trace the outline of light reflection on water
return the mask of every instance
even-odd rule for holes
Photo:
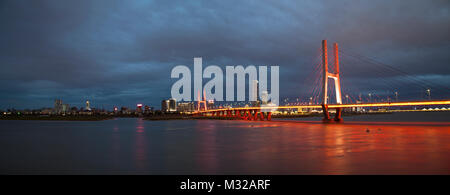
[[[0,161],[1,173],[99,174],[450,174],[450,126],[448,122],[421,123],[351,122],[346,121],[341,124],[325,124],[314,122],[286,121],[261,122],[204,120],[170,121],[147,121],[135,118],[94,122],[0,121],[0,155],[9,157]]]
[[[136,123],[135,144],[135,161],[137,169],[142,170],[146,170],[149,163],[147,160],[147,151],[148,147],[147,142],[147,137],[145,134],[145,124],[144,126],[145,121],[142,119],[138,118],[137,120],[136,118]]]

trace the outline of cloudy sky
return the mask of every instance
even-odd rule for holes
[[[241,1],[152,1],[136,0],[132,1],[98,0],[1,0],[0,5],[0,109],[13,108],[30,108],[51,107],[55,98],[61,98],[66,103],[81,107],[84,100],[89,99],[94,106],[110,108],[115,105],[134,106],[137,102],[159,107],[161,99],[170,97],[170,87],[177,80],[170,78],[171,68],[181,64],[193,67],[193,57],[203,56],[204,66],[213,64],[223,67],[227,65],[280,65],[280,97],[305,98],[310,96],[314,82],[312,74],[318,58],[321,40],[328,39],[330,43],[337,41],[342,49],[341,68],[344,93],[356,94],[369,92],[381,94],[399,90],[403,98],[423,99],[423,90],[417,83],[428,83],[433,92],[433,97],[446,97],[450,84],[450,18],[449,13],[450,1],[411,1],[397,0],[375,1],[281,1],[277,0]],[[404,71],[405,74],[374,69],[374,65],[351,56],[366,56]]]

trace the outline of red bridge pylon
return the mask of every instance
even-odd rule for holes
[[[339,69],[339,61],[338,44],[336,43],[333,44],[334,48],[335,73],[330,73],[328,70],[328,65],[327,44],[327,40],[323,40],[322,43],[322,50],[323,78],[323,86],[322,93],[323,97],[322,108],[324,116],[324,121],[331,121],[331,119],[328,110],[328,79],[331,78],[334,80],[335,91],[336,97],[336,103],[338,104],[342,104]],[[342,108],[336,108],[336,113],[334,119],[336,121],[342,121]]]
[[[200,96],[200,92],[198,90],[198,101],[197,110],[200,111],[201,111],[201,104],[205,105],[204,106],[204,111],[207,111],[207,104],[205,92],[203,89],[203,97]]]

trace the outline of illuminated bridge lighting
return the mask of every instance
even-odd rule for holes
[[[415,101],[401,102],[379,103],[372,103],[350,104],[328,104],[328,108],[341,108],[364,107],[382,107],[405,106],[416,106],[439,105],[450,105],[450,100],[440,100],[436,101]],[[300,105],[298,106],[273,106],[263,107],[265,106],[259,107],[244,107],[232,108],[216,109],[205,111],[201,111],[196,113],[204,113],[220,111],[241,110],[250,110],[269,109],[267,110],[274,109],[295,109],[318,108],[322,108],[322,105]]]

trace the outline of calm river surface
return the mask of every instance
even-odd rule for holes
[[[136,118],[123,118],[105,121],[89,122],[53,121],[0,121],[0,174],[450,174],[450,112],[431,112],[429,113],[401,113],[372,116],[359,116],[345,117],[343,124],[324,124],[307,120],[317,120],[313,118],[265,122],[213,120],[154,121],[147,121]],[[418,121],[428,122],[400,122],[399,121]]]

